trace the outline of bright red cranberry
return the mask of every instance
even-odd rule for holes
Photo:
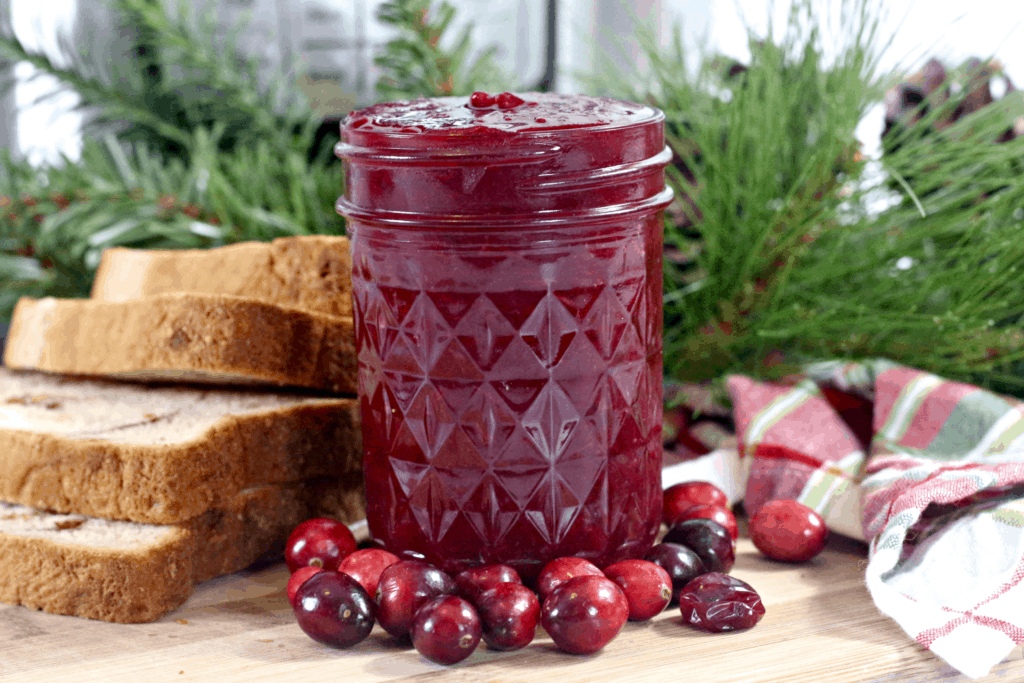
[[[487,93],[485,92],[478,91],[471,94],[469,101],[470,106],[474,108],[487,108],[492,107],[495,103],[495,98]]]
[[[521,584],[522,581],[517,571],[511,566],[499,564],[471,568],[463,571],[456,575],[455,580],[459,595],[475,605],[478,597],[483,591],[500,583],[510,583]]]
[[[315,574],[325,570],[321,569],[323,568],[312,566],[299,567],[295,572],[290,575],[287,585],[287,593],[289,602],[293,608],[295,608],[297,591],[307,580]]]
[[[452,595],[456,592],[456,587],[453,579],[439,568],[419,560],[401,560],[384,568],[380,576],[376,593],[377,619],[383,629],[396,638],[403,638],[409,634],[417,611],[422,605],[439,596]]]
[[[481,638],[482,632],[481,620],[472,605],[464,599],[454,595],[436,597],[418,610],[411,629],[412,642],[416,650],[426,658],[440,664],[455,664],[467,658],[476,648]]]
[[[735,561],[735,545],[728,531],[718,523],[705,519],[699,518],[685,521],[671,527],[663,538],[663,542],[676,543],[690,549],[699,557],[706,571],[726,573],[731,569]]]
[[[661,567],[670,577],[672,589],[671,602],[678,601],[678,595],[682,588],[695,578],[705,573],[706,570],[701,560],[693,551],[686,547],[675,543],[665,542],[656,545],[646,554],[645,559]]]
[[[558,585],[543,602],[541,609],[541,623],[559,649],[575,654],[588,654],[599,651],[618,634],[628,618],[629,608],[625,595],[614,582],[604,576],[584,575],[572,578]]]
[[[604,569],[605,575],[619,586],[626,598],[629,609],[629,619],[635,621],[646,621],[661,613],[669,603],[672,597],[672,582],[668,573],[660,566],[650,561],[629,559],[612,564]]]
[[[719,524],[728,531],[733,541],[738,540],[738,527],[736,519],[734,515],[728,508],[716,505],[706,504],[701,504],[692,507],[683,512],[673,524],[674,525],[692,519],[708,519]]]
[[[585,559],[577,557],[562,557],[549,561],[541,571],[537,578],[537,591],[542,601],[560,584],[574,577],[590,575],[604,577],[603,573],[597,566]]]
[[[483,639],[491,649],[508,651],[522,649],[532,642],[540,616],[540,604],[535,594],[525,586],[517,583],[498,583],[483,591],[477,598],[476,606],[483,625]]]
[[[693,506],[705,504],[715,505],[728,508],[728,499],[725,493],[718,487],[708,482],[700,481],[678,483],[664,490],[663,515],[663,521],[667,526],[671,526],[683,519],[679,516]]]
[[[504,110],[512,109],[520,105],[524,104],[524,100],[510,92],[501,92],[495,99],[499,109]]]
[[[334,571],[342,559],[357,549],[355,538],[346,525],[333,519],[318,518],[305,521],[295,528],[290,535],[284,553],[286,563],[291,573],[303,566],[315,566]]]
[[[339,564],[337,570],[347,574],[358,581],[370,595],[375,596],[380,575],[386,567],[400,560],[397,556],[385,550],[374,548],[369,548],[356,551],[344,558]]]
[[[685,622],[703,630],[713,632],[729,631],[749,628],[755,625],[766,612],[760,597],[750,585],[734,577],[719,573],[708,573],[695,579],[681,591],[679,601],[680,609]]]
[[[812,509],[794,500],[775,500],[764,504],[751,519],[749,526],[750,537],[756,547],[766,556],[772,559],[790,562],[805,562],[818,555],[824,547],[828,533],[827,527],[821,517]]]
[[[374,605],[371,598],[357,581],[346,575],[335,571],[320,571],[303,583],[297,590],[294,611],[298,624],[306,634],[318,642],[332,647],[345,648],[358,644],[370,634],[374,624]]]

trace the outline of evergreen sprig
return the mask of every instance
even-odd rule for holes
[[[497,46],[489,46],[477,52],[472,40],[473,23],[466,24],[452,41],[448,39],[455,15],[455,8],[445,0],[388,0],[380,6],[377,16],[380,21],[397,31],[397,36],[390,40],[374,62],[384,70],[376,86],[379,97],[386,101],[426,97],[466,95],[478,90],[500,91],[513,88],[512,78],[496,64]]]

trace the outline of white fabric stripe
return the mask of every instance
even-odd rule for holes
[[[972,461],[977,460],[987,452],[1004,433],[1024,418],[1021,413],[1020,407],[1014,407],[1001,417],[990,429],[974,448],[965,455],[963,459]]]
[[[763,435],[772,424],[776,420],[784,413],[806,401],[810,396],[818,393],[816,386],[809,382],[802,382],[789,393],[781,397],[768,407],[754,423],[748,428],[745,440],[747,445],[752,445],[758,443]]]
[[[895,410],[879,432],[886,440],[896,441],[909,427],[910,419],[927,393],[942,383],[941,379],[933,375],[923,375],[912,382],[903,390],[897,400]]]

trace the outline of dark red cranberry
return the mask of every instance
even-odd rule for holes
[[[672,602],[676,601],[682,588],[695,578],[707,572],[698,555],[685,546],[669,542],[664,542],[654,546],[646,555],[645,559],[656,564],[666,571],[670,578],[672,586]]]
[[[671,526],[681,520],[680,515],[691,507],[703,504],[717,505],[723,507],[728,507],[728,499],[725,493],[718,487],[708,482],[700,481],[678,483],[665,489],[663,501],[663,521],[667,526]]]
[[[537,578],[537,591],[542,601],[560,584],[574,577],[590,575],[604,577],[603,573],[596,565],[585,559],[577,557],[562,557],[549,561],[541,571]]]
[[[483,625],[483,639],[491,649],[508,651],[522,649],[532,642],[540,616],[540,604],[535,594],[525,586],[517,583],[498,583],[483,591],[477,598],[476,606]]]
[[[605,568],[604,574],[619,586],[626,598],[629,608],[629,619],[635,621],[646,621],[661,613],[669,603],[673,595],[671,578],[663,568],[653,562],[642,560],[630,559],[615,563]]]
[[[584,575],[572,578],[555,587],[543,602],[541,609],[541,623],[559,649],[574,654],[588,654],[599,651],[618,634],[628,618],[629,608],[625,596],[614,582],[604,576]]]
[[[735,545],[728,531],[718,523],[705,519],[692,519],[680,523],[670,528],[663,538],[663,542],[674,543],[688,547],[698,556],[707,571],[727,573],[732,567],[735,561]]]
[[[524,100],[510,92],[501,92],[495,99],[499,109],[504,110],[512,109],[520,105],[524,104]]]
[[[455,580],[459,595],[475,605],[478,597],[483,591],[500,583],[510,583],[521,584],[522,581],[518,573],[512,566],[497,564],[471,568],[463,571],[456,575]]]
[[[485,92],[478,91],[471,94],[469,101],[470,106],[474,108],[491,108],[495,103],[495,98],[487,93]]]
[[[286,588],[289,601],[294,610],[296,602],[296,597],[299,587],[305,583],[311,576],[324,570],[322,568],[313,566],[305,566],[298,569],[290,575]]]
[[[402,560],[413,560],[417,561],[428,562],[425,555],[423,553],[409,549],[402,549],[394,552],[395,555]]]
[[[306,634],[318,642],[332,647],[345,648],[358,644],[370,634],[374,624],[374,603],[359,582],[344,574],[330,570],[317,573],[302,584],[297,590],[294,611],[298,624]]]
[[[377,585],[381,574],[386,567],[400,560],[397,556],[385,550],[374,548],[369,548],[356,551],[344,558],[338,565],[338,570],[347,574],[358,581],[370,595],[376,595]]]
[[[807,561],[818,555],[824,548],[828,533],[827,527],[819,514],[812,509],[794,500],[776,500],[764,504],[750,520],[749,531],[751,539],[758,550],[771,559],[790,562],[802,562]]]
[[[384,568],[380,576],[376,596],[378,623],[391,635],[396,638],[403,638],[409,634],[417,611],[424,604],[437,597],[456,594],[455,581],[447,574],[435,566],[416,560],[401,560]]]
[[[411,631],[412,641],[415,648],[421,655],[439,664],[454,664],[467,658],[476,648],[481,638],[482,632],[481,620],[472,605],[464,599],[454,595],[448,595],[435,598],[421,607],[417,612]]]
[[[290,535],[284,553],[286,563],[290,572],[296,571],[299,567],[311,565],[335,571],[343,558],[357,549],[355,538],[346,525],[333,519],[318,518],[305,521],[295,528]]]
[[[692,519],[708,519],[719,524],[727,530],[733,541],[737,540],[739,535],[737,522],[733,513],[725,507],[708,504],[701,504],[692,507],[681,513],[673,525]]]
[[[709,632],[722,632],[749,628],[755,625],[766,612],[760,597],[751,586],[743,581],[725,574],[711,572],[695,579],[680,592],[679,604],[684,622]]]

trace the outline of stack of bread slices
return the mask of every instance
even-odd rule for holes
[[[364,516],[348,242],[344,237],[306,236],[199,251],[170,252],[114,249],[104,253],[90,300],[22,299],[13,313],[0,374],[0,600],[50,612],[127,623],[152,621],[183,604],[200,581],[240,570],[280,549],[289,532],[305,518],[327,515],[351,523]]]

